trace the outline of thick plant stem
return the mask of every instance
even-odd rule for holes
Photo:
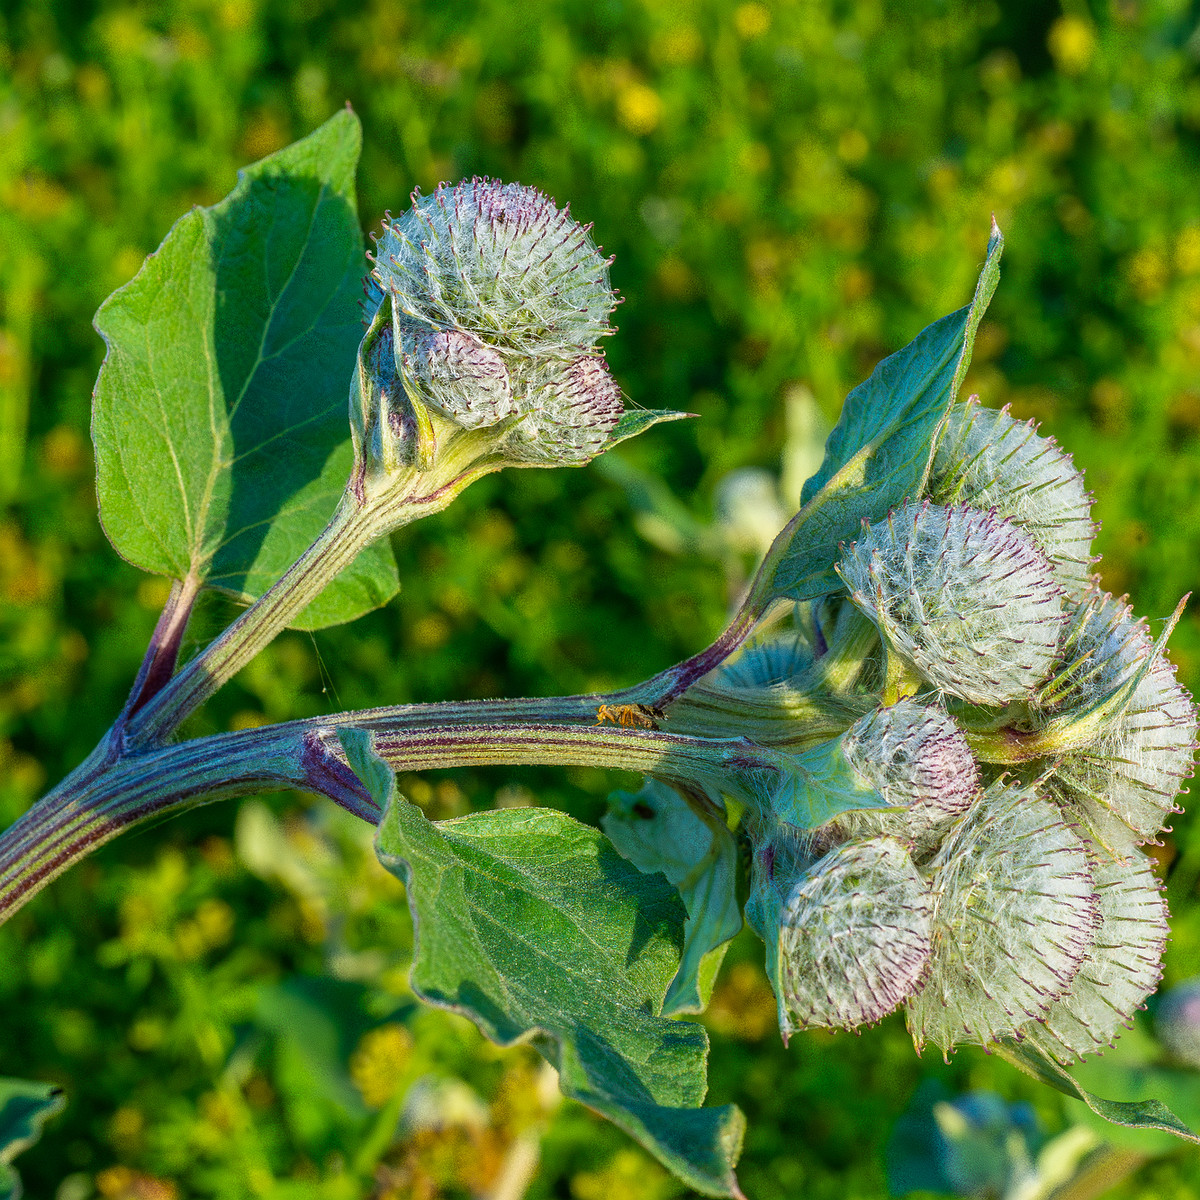
[[[229,740],[201,739],[104,764],[93,756],[0,835],[0,922],[70,865],[135,824],[164,811],[181,812],[200,803],[238,795],[304,785],[299,769],[300,753],[294,730],[290,738]]]
[[[742,644],[752,631],[761,615],[747,600],[739,610],[730,624],[712,644],[692,657],[664,671],[642,684],[630,689],[628,693],[633,700],[656,708],[668,706],[702,678],[722,663]]]
[[[377,482],[377,487],[364,491],[352,480],[328,526],[285,574],[261,597],[129,719],[124,735],[124,745],[133,748],[161,744],[180,723],[258,654],[372,542],[420,518],[442,511],[473,481],[498,468],[500,463],[486,459],[475,461],[461,454],[448,455],[442,482],[427,492],[421,488],[429,483],[416,472],[403,471]]]
[[[704,738],[748,737],[757,744],[773,746],[802,746],[840,735],[863,713],[842,699],[800,688],[742,689],[695,686],[658,719],[658,728],[665,732]],[[376,732],[427,726],[493,725],[501,723],[599,725],[601,709],[610,712],[636,704],[645,684],[613,692],[561,697],[458,701],[390,706],[332,715],[321,719],[331,727],[350,725]]]
[[[131,746],[151,744],[161,740],[263,649],[338,573],[352,562],[378,532],[369,510],[344,497],[328,526],[290,569],[256,602],[150,700],[127,722],[126,741]]]
[[[69,865],[132,826],[152,816],[181,812],[198,804],[258,792],[294,788],[322,793],[368,822],[377,822],[380,814],[348,769],[337,745],[336,728],[358,727],[372,731],[378,753],[397,770],[430,770],[475,765],[539,764],[596,766],[695,781],[719,781],[726,771],[754,767],[758,747],[743,738],[715,739],[587,724],[509,724],[401,725],[378,714],[350,713],[213,736],[128,754],[112,763],[95,754],[0,836],[0,923]]]
[[[375,751],[394,768],[413,771],[461,766],[510,765],[584,765],[685,779],[709,777],[719,772],[729,752],[744,752],[753,745],[743,738],[705,739],[647,730],[619,729],[607,726],[549,725],[539,723],[533,726],[495,725],[433,726],[374,732]]]

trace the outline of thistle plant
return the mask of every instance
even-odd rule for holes
[[[1158,639],[1092,579],[1090,498],[1069,458],[1033,428],[960,396],[976,332],[997,282],[1002,239],[994,227],[974,299],[888,358],[848,398],[799,509],[768,551],[739,609],[714,643],[656,676],[608,694],[378,707],[199,738],[180,737],[181,723],[282,630],[340,623],[388,600],[399,585],[387,535],[448,505],[478,477],[507,468],[579,466],[677,412],[627,411],[601,349],[615,304],[605,255],[567,210],[531,187],[478,179],[442,186],[384,225],[365,273],[352,184],[360,130],[346,111],[301,142],[247,169],[226,201],[184,215],[135,279],[106,301],[95,322],[109,349],[96,387],[94,424],[101,517],[115,548],[132,563],[175,582],[127,703],[94,753],[0,837],[0,917],[7,916],[88,851],[143,820],[217,799],[293,787],[324,795],[375,827],[379,860],[405,882],[417,932],[411,983],[419,998],[467,1015],[498,1044],[530,1039],[557,1069],[562,1090],[610,1118],[701,1194],[734,1196],[743,1119],[734,1106],[704,1107],[706,1033],[677,1016],[705,1009],[726,947],[746,918],[763,939],[783,1036],[808,1028],[855,1029],[902,1011],[918,1047],[985,1046],[1114,1120],[1194,1136],[1163,1105],[1111,1103],[1082,1091],[1064,1068],[1110,1043],[1157,986],[1168,914],[1145,850],[1169,820],[1192,764],[1197,713],[1163,652],[1177,612]],[[646,777],[638,792],[614,792],[602,831],[549,808],[504,809],[437,824],[396,791],[396,771],[522,763],[620,768]],[[177,661],[195,598],[206,587],[235,596],[246,611],[185,664]]]

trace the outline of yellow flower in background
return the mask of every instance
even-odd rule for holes
[[[1125,269],[1126,277],[1137,296],[1143,300],[1152,300],[1162,293],[1169,279],[1169,270],[1167,261],[1160,251],[1151,247],[1145,247],[1134,254],[1128,261]]]
[[[1179,274],[1185,276],[1200,274],[1200,226],[1192,225],[1182,230],[1179,235],[1175,247],[1175,265]]]
[[[747,40],[761,36],[769,30],[771,23],[771,14],[764,4],[756,3],[746,3],[739,6],[734,12],[734,25],[739,35]]]
[[[350,1061],[350,1075],[369,1109],[382,1107],[393,1095],[398,1083],[410,1064],[413,1046],[412,1037],[403,1026],[391,1023],[370,1031],[364,1035]]]
[[[640,82],[631,82],[622,88],[617,98],[617,114],[622,125],[630,132],[638,136],[644,136],[653,132],[659,124],[662,116],[662,101],[658,94],[650,87]]]
[[[690,24],[681,24],[668,29],[654,38],[651,44],[651,52],[659,62],[670,65],[688,64],[697,61],[703,52],[704,44],[702,36],[695,26]]]
[[[864,161],[869,152],[870,146],[867,138],[860,130],[851,128],[843,131],[839,137],[837,147],[838,156],[849,165],[856,165]]]
[[[1074,76],[1082,74],[1091,63],[1096,49],[1097,39],[1094,26],[1086,19],[1073,15],[1065,15],[1057,20],[1050,29],[1047,42],[1049,50],[1059,71],[1064,74]]]

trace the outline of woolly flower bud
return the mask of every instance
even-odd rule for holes
[[[515,411],[507,369],[502,356],[470,334],[457,330],[436,330],[411,323],[402,336],[402,351],[406,377],[424,402],[432,405],[467,429],[483,428],[495,424]]]
[[[1156,1031],[1161,1042],[1176,1059],[1193,1067],[1200,1068],[1200,979],[1192,978],[1169,990],[1162,999],[1155,1018]]]
[[[1048,674],[1055,661],[1063,614],[1061,593],[1047,559],[1026,532],[996,514],[967,507],[946,508],[927,503],[907,505],[878,526],[864,525],[864,535],[844,553],[837,567],[855,603],[877,624],[889,647],[942,692],[981,704],[997,705],[1029,694]]]
[[[1160,886],[1144,855],[1136,852],[1132,862],[1097,861],[1092,865],[1098,898],[1099,923],[1085,959],[1066,994],[1052,1004],[1043,1022],[1026,1029],[1029,1039],[1063,1063],[1110,1046],[1121,1026],[1131,1026],[1133,1015],[1156,988],[1161,977],[1161,962],[1168,931],[1166,906]]]
[[[1074,592],[1086,586],[1093,560],[1090,550],[1097,529],[1090,516],[1091,500],[1081,474],[1053,439],[1037,436],[1035,424],[1015,421],[1006,410],[983,409],[977,401],[953,406],[947,428],[938,446],[930,478],[929,495],[940,504],[965,503],[977,508],[992,508],[1027,531],[1047,556],[1061,585]]]
[[[842,845],[818,861],[795,883],[782,908],[778,933],[780,1016],[784,1036],[797,1027],[851,1028],[877,1021],[895,1009],[919,986],[927,971],[930,951],[929,929],[931,906],[928,890],[903,846],[892,838],[881,838]]]
[[[611,332],[608,317],[616,302],[607,277],[611,260],[603,257],[584,228],[535,188],[485,179],[474,179],[451,186],[439,185],[432,195],[423,197],[414,191],[412,208],[397,220],[389,220],[377,245],[373,281],[382,292],[391,292],[396,310],[433,328],[453,328],[471,333],[500,348],[535,355],[570,356],[593,347],[600,337]]]
[[[907,1003],[908,1025],[919,1050],[929,1040],[946,1052],[963,1041],[985,1045],[1047,1015],[1052,1002],[1067,992],[1087,954],[1098,917],[1098,903],[1087,852],[1079,837],[1061,820],[1055,807],[1029,790],[998,783],[989,788],[943,844],[932,863],[932,969],[927,985]]]
[[[866,715],[850,730],[845,752],[852,767],[878,791],[889,805],[902,806],[902,811],[854,810],[837,819],[840,829],[853,836],[881,833],[909,842],[918,852],[931,850],[952,820],[967,810],[979,792],[980,771],[963,734],[950,716],[940,709],[906,699]]]
[[[524,367],[516,372],[516,383],[521,411],[527,413],[518,430],[520,441],[514,447],[517,453],[534,461],[585,462],[600,453],[624,410],[620,390],[601,357],[583,354],[568,361],[550,360]]]
[[[1183,782],[1192,772],[1197,724],[1197,712],[1187,692],[1176,681],[1174,667],[1160,655],[1142,679],[1122,713],[1098,725],[1095,738],[1084,747],[1070,750],[1055,761],[1047,785],[1082,819],[1108,849],[1119,853],[1128,841],[1144,842],[1154,839],[1168,815],[1179,810],[1175,803]],[[1112,695],[1127,684],[1155,651],[1145,624],[1133,619],[1129,607],[1095,590],[1070,612],[1062,666],[1042,691],[1049,715],[1082,711]]]

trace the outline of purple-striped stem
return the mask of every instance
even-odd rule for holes
[[[346,767],[336,740],[337,728],[362,727],[373,733],[377,751],[394,769],[413,771],[477,765],[581,765],[624,770],[717,787],[734,786],[749,773],[777,770],[780,752],[740,737],[697,737],[685,733],[595,725],[581,697],[548,702],[537,720],[480,723],[485,705],[454,706],[462,720],[420,724],[433,706],[343,714],[223,734],[125,754],[113,762],[96,753],[0,836],[0,922],[52,879],[94,849],[151,816],[180,812],[200,804],[252,793],[293,788],[323,793],[366,821],[378,821],[378,810]],[[539,702],[500,702],[490,706],[506,712]],[[557,707],[575,712],[556,724],[545,717]]]

